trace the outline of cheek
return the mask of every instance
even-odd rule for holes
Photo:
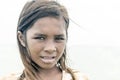
[[[31,56],[33,55],[37,55],[38,56],[40,51],[42,50],[42,44],[38,44],[37,42],[31,41],[33,42],[30,42],[29,41],[28,46]]]
[[[59,49],[59,54],[61,54],[62,55],[64,51],[66,46],[65,43],[63,44],[61,44],[57,47],[59,48],[58,51]]]

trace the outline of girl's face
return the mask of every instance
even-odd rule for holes
[[[59,19],[51,17],[46,17],[42,18],[36,21],[33,26],[29,29],[28,30],[26,33],[27,37],[26,36],[29,52],[30,50],[30,55],[33,61],[36,63],[42,68],[46,69],[53,68],[61,57],[63,53],[66,46],[66,35],[65,24],[63,20],[64,19]]]

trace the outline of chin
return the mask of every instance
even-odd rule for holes
[[[57,67],[56,66],[56,64],[43,64],[45,65],[40,66],[42,65],[38,65],[43,69],[49,69]]]

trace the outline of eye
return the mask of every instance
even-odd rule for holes
[[[55,41],[58,42],[62,42],[66,39],[64,37],[58,36],[59,37],[55,37]]]
[[[56,37],[55,40],[66,40],[62,37]]]
[[[45,37],[41,36],[37,36],[39,37],[34,37],[34,39],[43,40],[45,40]]]

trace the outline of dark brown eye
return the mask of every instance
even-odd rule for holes
[[[55,37],[55,41],[60,42],[64,41],[65,39],[64,35],[63,34],[61,35],[56,35]]]
[[[48,37],[46,35],[42,34],[35,34],[33,38],[39,40],[44,40]]]
[[[45,37],[41,36],[37,37],[33,38],[35,39],[42,40],[45,40]]]
[[[55,40],[66,40],[64,38],[60,37],[56,37]]]
[[[55,39],[56,42],[62,42],[66,39],[62,36],[56,36]]]

